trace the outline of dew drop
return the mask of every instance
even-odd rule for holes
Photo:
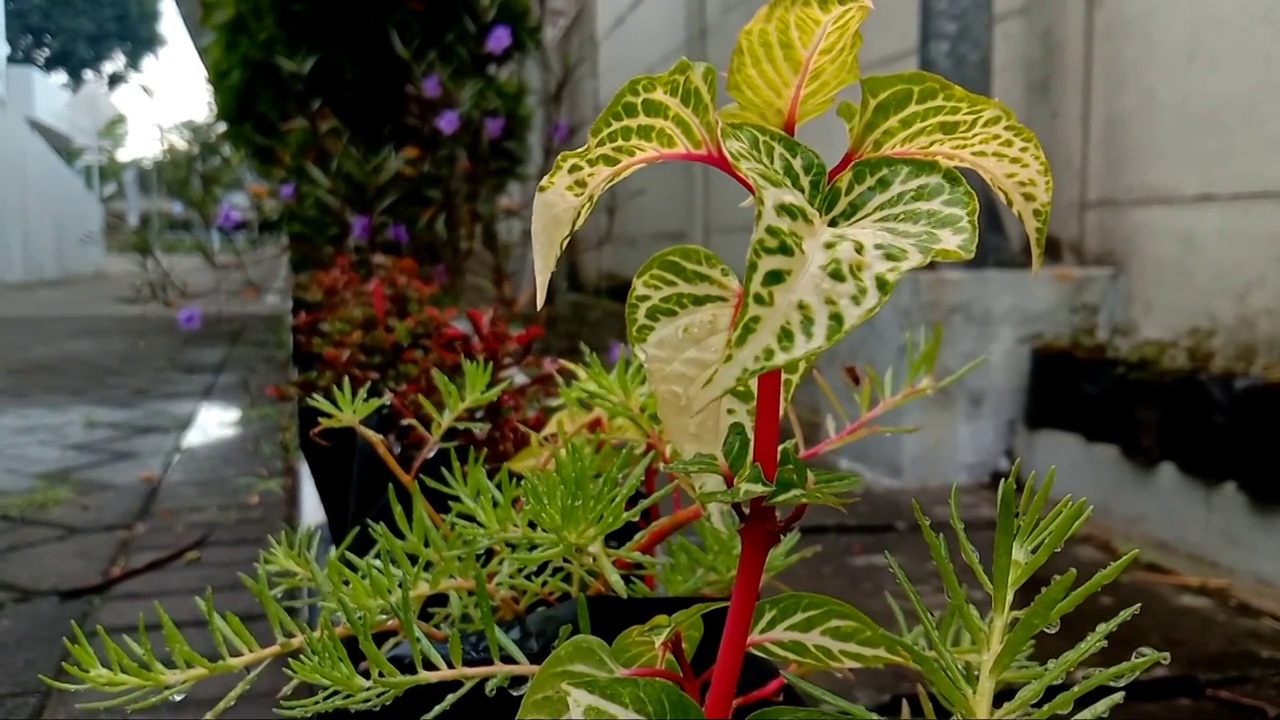
[[[1061,629],[1061,624],[1059,620],[1054,620],[1048,624],[1043,628],[1042,632],[1050,635],[1055,634]]]
[[[181,702],[186,699],[188,693],[184,692],[179,692],[171,695],[169,699],[172,702],[177,703]]]
[[[1132,655],[1132,660],[1137,660],[1154,656],[1159,655],[1161,656],[1158,662],[1162,665],[1169,665],[1171,658],[1168,654],[1163,654],[1153,648],[1145,646],[1141,646],[1134,651]]]

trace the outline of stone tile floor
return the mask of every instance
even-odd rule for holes
[[[240,612],[251,630],[261,630],[264,622],[236,573],[250,569],[267,535],[284,526],[285,457],[281,444],[281,409],[266,398],[262,389],[285,378],[282,317],[211,318],[199,332],[181,333],[170,317],[83,317],[0,318],[0,482],[0,660],[0,718],[121,717],[122,711],[77,711],[73,706],[89,697],[51,692],[38,675],[58,676],[65,651],[61,643],[74,621],[114,632],[136,630],[139,614],[154,618],[153,603],[160,602],[184,629],[204,627],[192,598],[213,587],[221,607]],[[83,598],[59,599],[59,592],[100,582],[114,569],[130,568],[176,550],[211,528],[213,535],[198,554]],[[268,717],[280,676],[262,680],[227,717]],[[193,691],[187,701],[151,712],[162,717],[201,717],[226,689],[212,686]]]

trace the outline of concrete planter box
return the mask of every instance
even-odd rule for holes
[[[986,361],[957,383],[929,398],[917,400],[885,419],[887,425],[920,427],[917,433],[875,437],[841,448],[827,457],[836,464],[858,470],[882,484],[915,487],[981,483],[1010,467],[1026,398],[1031,352],[1038,339],[1069,335],[1084,314],[1108,313],[1115,306],[1116,280],[1114,269],[1098,267],[1049,268],[1034,276],[1025,269],[939,269],[912,273],[902,280],[888,304],[838,346],[824,354],[817,367],[840,393],[845,367],[870,365],[882,374],[887,367],[902,367],[905,333],[940,324],[945,334],[937,374],[942,378],[982,355]],[[807,382],[798,390],[794,404],[809,437],[817,437],[830,406],[813,382]]]

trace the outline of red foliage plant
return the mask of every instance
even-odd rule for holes
[[[474,308],[463,311],[438,305],[444,298],[438,282],[425,278],[419,265],[409,257],[375,262],[373,274],[361,273],[350,256],[340,256],[331,267],[305,274],[298,282],[299,307],[294,316],[295,346],[306,365],[296,384],[301,393],[324,392],[334,384],[348,378],[355,387],[371,383],[376,391],[390,394],[393,406],[405,418],[429,424],[417,396],[438,403],[441,399],[431,371],[436,370],[457,383],[461,380],[464,360],[482,360],[492,366],[495,377],[510,380],[506,389],[496,400],[465,419],[483,424],[485,431],[464,431],[451,440],[484,452],[490,462],[504,462],[528,445],[530,431],[540,432],[546,424],[545,408],[558,392],[556,359],[534,355],[534,343],[544,334],[541,325],[515,326],[501,308]],[[396,433],[405,445],[418,443],[418,434]]]

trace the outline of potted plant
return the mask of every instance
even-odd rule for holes
[[[58,687],[115,691],[121,704],[163,703],[209,675],[246,671],[287,655],[290,676],[318,691],[283,703],[290,715],[383,708],[415,687],[437,684],[450,694],[414,711],[436,716],[482,684],[491,695],[520,695],[516,717],[729,718],[796,687],[828,708],[763,707],[751,717],[876,717],[800,678],[806,670],[897,665],[917,671],[931,696],[955,717],[1039,717],[1070,713],[1076,700],[1107,684],[1122,684],[1167,656],[1142,652],[1046,698],[1138,608],[1125,609],[1061,657],[1044,664],[1030,659],[1031,642],[1132,562],[1133,553],[1079,585],[1074,570],[1055,579],[1025,608],[1015,607],[1014,595],[1090,514],[1086,502],[1068,499],[1049,506],[1049,483],[1001,483],[991,564],[986,566],[955,515],[958,553],[992,601],[990,612],[978,610],[960,583],[946,543],[921,515],[922,530],[948,591],[945,610],[929,609],[901,570],[893,565],[919,626],[882,628],[848,603],[818,594],[788,593],[760,600],[761,581],[810,504],[840,504],[856,479],[812,465],[824,451],[878,430],[875,398],[896,387],[888,376],[858,392],[863,414],[812,446],[780,439],[781,415],[796,380],[815,358],[879,308],[901,274],[934,261],[964,260],[975,251],[977,202],[955,165],[976,166],[1029,227],[1035,255],[1041,251],[1049,204],[1047,167],[1035,138],[1004,107],[922,72],[861,79],[862,102],[839,110],[851,127],[850,152],[832,169],[793,137],[796,126],[830,108],[839,89],[857,80],[858,29],[871,7],[865,0],[771,0],[746,26],[732,57],[728,85],[736,103],[717,110],[715,68],[683,59],[665,74],[637,77],[624,86],[591,130],[586,148],[563,154],[540,188],[534,211],[534,253],[540,305],[556,260],[603,190],[643,164],[676,158],[708,163],[730,174],[751,193],[758,217],[743,281],[704,247],[679,246],[660,251],[637,273],[627,307],[630,341],[643,368],[645,391],[625,368],[586,364],[578,381],[600,413],[633,425],[591,432],[566,418],[518,479],[509,467],[494,471],[473,454],[456,453],[440,479],[422,483],[455,499],[448,515],[433,508],[416,478],[407,478],[408,507],[392,504],[395,526],[375,525],[373,551],[316,564],[306,535],[287,534],[265,553],[252,586],[276,630],[274,639],[247,638],[239,622],[205,604],[220,657],[200,658],[177,630],[167,633],[174,663],[138,642],[107,641],[105,663],[78,627],[71,641],[73,682]],[[647,592],[640,575],[698,572],[728,564],[733,579],[728,601],[666,608],[637,626],[597,631],[593,602],[620,603]],[[505,387],[485,363],[466,361],[460,382],[441,380],[441,402],[424,402],[434,443]],[[623,548],[610,548],[605,537],[661,500],[668,484],[637,506],[630,503],[656,461],[697,502],[654,523]],[[322,406],[325,426],[357,429],[387,402],[344,384]],[[298,624],[278,598],[282,589],[316,588],[322,619],[313,628]],[[912,359],[905,383],[933,388],[937,343],[928,341]],[[744,686],[745,668],[762,660],[788,669],[759,687]],[[1124,698],[1119,690],[1078,714],[1099,717]],[[549,594],[575,597],[537,616],[532,612]],[[702,535],[704,548],[672,534],[687,526]],[[656,424],[631,409],[651,396]],[[715,658],[706,670],[692,665],[699,652]],[[649,552],[666,541],[673,543],[666,558]],[[1007,702],[997,691],[1019,687]]]

